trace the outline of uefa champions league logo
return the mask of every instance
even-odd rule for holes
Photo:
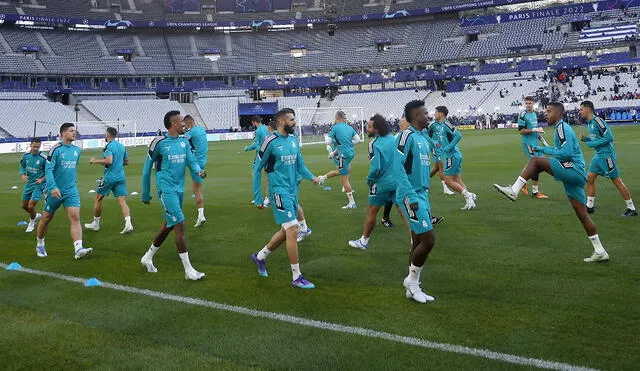
[[[597,12],[598,7],[598,3],[593,3],[592,5],[594,12]]]
[[[430,13],[430,9],[429,8],[425,8],[424,11],[425,14],[429,14]]]
[[[496,21],[499,25],[501,22],[501,15],[497,15],[496,17]]]
[[[6,14],[0,14],[0,20],[4,20],[6,16],[4,15]]]
[[[89,22],[88,19],[83,19],[82,22],[84,25],[88,25]]]

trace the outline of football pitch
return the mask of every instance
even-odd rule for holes
[[[524,196],[512,204],[493,190],[492,183],[511,184],[525,163],[517,130],[504,130],[465,133],[460,146],[464,154],[463,177],[469,189],[478,195],[476,210],[461,211],[464,201],[461,195],[445,196],[436,176],[432,180],[432,214],[446,217],[436,228],[436,244],[422,273],[422,288],[437,299],[433,304],[418,304],[405,298],[401,280],[407,275],[409,236],[395,210],[391,213],[395,228],[383,228],[378,221],[367,251],[351,249],[346,243],[361,236],[367,201],[366,175],[368,171],[366,144],[359,144],[351,173],[358,210],[341,210],[347,200],[336,177],[328,181],[329,192],[304,180],[300,197],[312,235],[299,245],[302,274],[318,286],[315,290],[295,290],[290,285],[291,275],[284,246],[268,257],[269,278],[260,278],[249,256],[263,247],[277,229],[271,209],[258,210],[251,205],[251,164],[255,153],[241,151],[247,142],[211,143],[204,191],[207,221],[203,228],[194,229],[196,208],[187,179],[184,205],[187,243],[193,267],[207,275],[203,282],[186,281],[171,235],[153,259],[159,272],[151,275],[138,263],[162,222],[162,210],[155,196],[150,205],[144,205],[138,195],[129,198],[135,232],[121,237],[123,222],[116,200],[105,198],[100,232],[83,231],[84,245],[95,249],[89,258],[75,261],[66,216],[59,210],[46,238],[48,258],[35,257],[35,233],[27,234],[15,223],[28,218],[19,206],[22,187],[18,171],[19,154],[0,155],[0,263],[19,262],[27,271],[0,270],[0,367],[4,369],[394,369],[469,369],[506,370],[547,367],[552,368],[637,369],[640,362],[640,218],[620,218],[626,206],[610,181],[599,177],[594,220],[611,261],[602,265],[582,262],[593,250],[560,185],[547,174],[540,175],[541,190],[551,198],[543,201]],[[621,175],[637,202],[640,198],[640,127],[613,126]],[[89,158],[102,152],[84,151],[77,180],[82,199],[81,223],[91,222],[96,179],[102,174],[102,167],[89,164]],[[128,191],[139,192],[146,148],[129,148],[130,165],[126,168]],[[316,176],[332,169],[323,144],[303,147],[306,164]],[[81,280],[95,277],[106,284],[100,287],[84,287]],[[588,164],[594,152],[582,146]],[[585,133],[586,127],[577,127],[576,134]]]

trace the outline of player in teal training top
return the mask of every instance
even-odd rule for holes
[[[435,164],[430,173],[430,177],[432,177],[437,173],[441,181],[441,185],[443,186],[443,191],[445,195],[451,195],[455,194],[446,184],[444,176],[444,170],[443,157],[442,144],[445,133],[444,132],[444,121],[433,120],[425,131],[425,133],[430,144],[433,158]]]
[[[189,114],[183,118],[186,132],[183,134],[188,140],[194,155],[201,169],[204,170],[206,166],[208,157],[208,144],[206,131],[203,127],[195,125],[195,121]],[[204,213],[204,202],[201,188],[204,180],[198,173],[194,173],[191,169],[192,189],[196,199],[198,214],[197,220],[195,226],[197,228],[203,225],[206,221]]]
[[[94,219],[92,223],[84,224],[85,228],[95,231],[99,231],[103,199],[111,193],[117,198],[125,221],[125,227],[119,234],[125,234],[133,231],[130,212],[126,199],[128,194],[126,186],[126,181],[124,168],[128,163],[128,153],[124,146],[116,140],[118,133],[116,129],[112,127],[107,127],[105,134],[105,140],[106,144],[103,150],[103,159],[90,158],[90,164],[98,164],[104,166],[104,175],[99,181],[94,204]]]
[[[470,210],[476,208],[476,194],[469,192],[462,179],[462,168],[463,156],[458,145],[462,138],[462,134],[447,119],[449,111],[446,106],[439,106],[435,108],[435,120],[442,124],[443,134],[440,141],[442,157],[444,165],[444,176],[446,185],[452,190],[461,194],[465,200],[465,205],[460,209],[465,210]]]
[[[376,114],[369,121],[367,127],[368,136],[374,138],[369,144],[368,148],[370,164],[370,169],[365,181],[369,187],[369,192],[368,201],[369,205],[367,214],[365,219],[363,232],[360,239],[352,240],[348,242],[349,246],[360,249],[367,249],[370,236],[374,228],[378,211],[390,201],[395,203],[395,196],[397,185],[393,172],[393,161],[396,148],[395,139],[389,132],[389,127],[385,118],[381,114]]]
[[[619,191],[626,204],[626,210],[621,216],[625,217],[638,215],[629,190],[622,180],[619,173],[617,162],[617,158],[613,142],[614,138],[611,129],[604,120],[594,114],[594,104],[590,101],[583,101],[580,107],[580,114],[587,122],[589,135],[585,136],[581,135],[581,140],[586,143],[587,147],[595,149],[595,154],[592,160],[589,168],[587,184],[587,211],[592,214],[595,210],[594,206],[596,190],[595,181],[598,176],[603,176],[610,179]]]
[[[75,259],[79,259],[91,253],[93,248],[83,248],[82,231],[80,220],[80,197],[77,185],[77,168],[81,150],[76,146],[72,144],[76,137],[76,130],[73,123],[63,123],[60,128],[60,142],[56,144],[49,150],[45,169],[47,193],[43,216],[37,228],[37,237],[36,252],[38,257],[47,257],[45,246],[45,236],[48,230],[48,226],[53,218],[56,211],[60,206],[64,207],[70,222],[70,232],[73,242]]]
[[[253,142],[251,145],[244,147],[244,152],[255,150],[256,152],[256,156],[253,163],[252,172],[253,181],[252,185],[253,189],[253,203],[256,207],[261,209],[269,206],[269,200],[268,196],[263,199],[262,194],[262,173],[259,169],[258,153],[262,144],[269,133],[267,125],[262,124],[262,118],[259,116],[252,116],[251,122],[255,129],[255,133]]]
[[[40,152],[41,142],[41,138],[32,138],[30,145],[30,151],[24,154],[20,161],[20,175],[22,180],[25,184],[24,190],[22,196],[22,207],[29,215],[30,219],[27,227],[26,232],[32,232],[35,228],[35,224],[42,216],[40,213],[36,213],[36,206],[42,195],[45,190],[45,176],[46,156]]]
[[[276,114],[274,119],[278,129],[266,138],[261,147],[258,155],[260,162],[260,170],[264,169],[268,175],[269,194],[276,223],[281,226],[264,248],[250,257],[257,266],[259,275],[267,278],[266,258],[284,242],[285,242],[292,273],[292,287],[307,289],[312,289],[316,286],[303,277],[299,266],[297,240],[298,234],[298,222],[297,218],[298,210],[298,173],[304,178],[317,183],[318,179],[307,169],[300,151],[299,140],[293,135],[296,122],[295,116],[290,109],[283,109]]]
[[[342,179],[342,185],[348,198],[348,204],[342,209],[353,209],[357,207],[356,203],[353,197],[352,189],[349,177],[351,166],[351,161],[354,159],[355,153],[354,145],[360,142],[360,138],[354,129],[345,123],[346,119],[346,114],[342,111],[338,111],[335,116],[335,124],[331,129],[326,138],[326,145],[333,146],[330,150],[330,156],[338,168],[320,177],[320,183],[322,186],[327,179],[340,175]]]
[[[420,286],[420,274],[429,254],[435,245],[435,235],[431,221],[429,197],[430,175],[430,147],[423,130],[427,128],[429,121],[424,101],[420,100],[415,100],[408,103],[405,107],[405,118],[411,125],[396,138],[396,150],[394,154],[393,169],[393,176],[397,182],[396,201],[409,223],[412,236],[409,273],[403,282],[406,292],[406,297],[421,303],[425,303],[436,299],[423,292]]]
[[[534,147],[538,146],[538,141],[542,140],[545,145],[548,145],[540,133],[544,133],[544,129],[538,126],[537,114],[534,110],[535,100],[533,97],[529,96],[525,98],[525,111],[521,112],[518,117],[518,129],[521,136],[523,151],[525,155],[528,159],[534,156],[542,156],[542,154],[533,150]],[[539,191],[538,180],[539,182],[538,175],[534,175],[532,179],[532,197],[539,199],[547,199],[548,197]],[[529,194],[526,185],[522,189],[522,191],[525,195]]]
[[[148,272],[158,272],[152,260],[156,252],[172,230],[175,231],[176,238],[175,243],[185,271],[185,280],[201,280],[206,274],[196,271],[191,265],[184,238],[184,215],[182,209],[186,168],[202,177],[206,177],[206,172],[200,168],[199,164],[190,147],[189,141],[181,135],[184,131],[183,118],[179,111],[169,111],[164,118],[164,125],[168,131],[166,136],[158,136],[151,142],[143,170],[142,189],[142,200],[145,204],[149,204],[151,199],[150,186],[152,170],[155,166],[155,175],[157,194],[164,213],[164,221],[160,230],[156,235],[152,244],[141,260],[141,264],[147,268]]]
[[[553,176],[555,180],[562,182],[566,193],[573,208],[589,237],[594,249],[592,256],[584,259],[585,262],[594,262],[607,261],[609,256],[600,241],[596,228],[586,209],[586,199],[584,187],[587,181],[587,177],[584,160],[578,139],[572,128],[563,119],[565,113],[564,104],[557,102],[551,102],[547,108],[547,121],[549,125],[554,125],[554,146],[545,147],[535,146],[534,150],[553,157],[531,157],[527,165],[512,186],[502,186],[494,184],[495,189],[512,201],[517,200],[520,190],[533,175],[545,172]]]

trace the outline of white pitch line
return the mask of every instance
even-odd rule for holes
[[[550,361],[497,352],[485,349],[474,348],[460,345],[442,343],[363,328],[344,325],[336,323],[325,322],[279,313],[262,311],[239,306],[230,305],[201,299],[181,296],[150,290],[110,283],[102,282],[102,287],[125,292],[171,301],[188,304],[256,317],[270,319],[318,329],[390,341],[424,348],[494,360],[518,365],[531,366],[543,369],[580,371],[595,371],[595,369],[559,362]],[[86,279],[22,267],[18,271],[26,273],[49,277],[76,283],[84,283]],[[8,266],[0,261],[0,268],[4,269]]]

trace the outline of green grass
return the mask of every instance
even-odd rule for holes
[[[26,267],[225,303],[443,342],[602,369],[636,369],[640,363],[640,293],[638,289],[640,258],[640,218],[620,219],[624,204],[611,182],[600,178],[594,218],[602,241],[613,259],[607,264],[588,265],[581,261],[592,249],[559,184],[546,175],[541,175],[541,189],[552,198],[548,200],[523,199],[509,203],[493,191],[491,183],[511,183],[525,163],[516,130],[464,132],[464,181],[478,196],[478,210],[464,212],[462,196],[444,196],[438,183],[433,185],[431,200],[433,214],[447,217],[437,229],[437,243],[423,272],[423,288],[437,298],[434,304],[420,305],[405,299],[402,284],[408,260],[409,238],[394,210],[395,229],[376,227],[367,252],[347,248],[347,240],[360,237],[367,195],[364,178],[368,170],[365,145],[358,146],[352,179],[360,209],[349,211],[339,209],[347,202],[336,179],[329,182],[334,191],[326,192],[305,182],[299,195],[314,234],[300,246],[302,272],[319,287],[311,291],[297,291],[289,287],[290,273],[284,248],[269,257],[270,278],[259,278],[248,256],[262,247],[276,230],[271,211],[251,208],[251,153],[242,152],[243,143],[212,143],[205,192],[208,222],[202,230],[194,230],[195,203],[186,191],[187,241],[194,267],[208,275],[203,282],[186,282],[171,237],[154,259],[160,273],[150,275],[138,264],[162,221],[160,204],[143,205],[137,195],[129,198],[136,232],[125,237],[118,234],[124,225],[116,202],[111,198],[105,200],[101,232],[85,231],[84,244],[95,248],[94,256],[74,262],[66,217],[58,212],[47,237],[48,259],[39,259],[34,254],[35,236],[15,224],[27,217],[19,207],[21,190],[9,189],[19,184],[18,155],[0,155],[1,263],[16,261]],[[0,271],[0,322],[2,326],[0,365],[8,369],[246,369],[301,369],[517,369],[515,365],[251,317],[100,288],[85,288],[79,284],[16,272]],[[614,127],[621,175],[635,196],[640,194],[640,165],[637,161],[640,127]],[[92,193],[101,168],[87,164],[92,153],[84,153],[79,178],[83,223],[91,221]],[[322,144],[302,149],[308,166],[316,175],[332,169]],[[140,175],[145,149],[130,149],[131,165],[127,168],[129,191],[140,191]],[[585,150],[587,160],[593,152]]]

